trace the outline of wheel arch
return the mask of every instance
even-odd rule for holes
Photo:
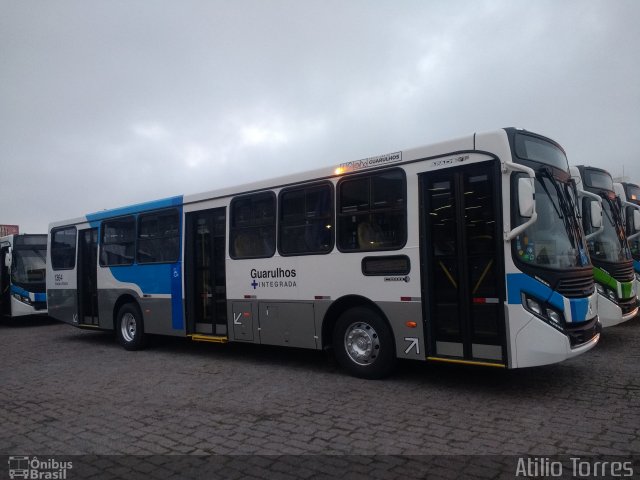
[[[328,349],[332,348],[332,341],[333,331],[339,317],[346,311],[355,307],[364,307],[369,308],[377,313],[388,326],[393,336],[393,329],[387,317],[380,307],[374,302],[368,298],[358,295],[346,295],[333,302],[325,314],[323,319],[321,335],[322,349]]]
[[[113,327],[114,331],[117,327],[118,323],[118,318],[117,318],[119,311],[122,307],[124,305],[128,303],[135,305],[139,312],[143,321],[144,321],[144,315],[137,298],[130,294],[127,293],[120,296],[114,304],[112,315]]]

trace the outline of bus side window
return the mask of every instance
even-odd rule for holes
[[[295,255],[328,253],[333,248],[333,192],[331,184],[323,183],[300,187],[296,187],[284,190],[280,193],[279,228],[278,244],[280,253],[284,255]]]
[[[179,212],[175,209],[139,215],[138,224],[138,235],[137,262],[142,264],[149,263],[176,262],[179,257]]]
[[[134,216],[130,216],[109,220],[102,221],[102,239],[100,249],[100,266],[129,265],[133,264],[135,254],[136,222]]]
[[[51,232],[51,261],[53,270],[62,270],[75,268],[76,250],[76,227],[62,227],[64,228],[53,229]]]
[[[395,169],[387,171],[344,178],[338,183],[338,248],[343,252],[399,249],[405,245],[407,236],[406,187],[406,179],[403,171],[399,169]]]
[[[273,256],[275,252],[276,220],[276,201],[274,192],[262,192],[232,199],[230,208],[231,212],[230,224],[229,247],[230,256],[235,259],[248,258],[264,258]]]

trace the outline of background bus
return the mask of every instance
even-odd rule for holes
[[[625,182],[614,184],[614,188],[622,202],[625,213],[624,220],[625,218],[626,235],[634,262],[634,270],[636,281],[636,294],[640,300],[640,187],[636,184]]]
[[[598,302],[598,311],[603,327],[615,325],[633,318],[638,312],[633,265],[633,261],[624,230],[623,212],[621,203],[614,190],[612,177],[607,171],[597,168],[585,166],[570,167],[581,197],[580,206],[582,214],[583,225],[588,241],[589,251],[594,268],[594,277],[599,295]],[[591,206],[595,201],[601,205],[597,214],[592,213]],[[594,227],[594,215],[599,215],[598,226]]]
[[[244,342],[317,349],[332,348],[339,362],[352,374],[370,378],[388,375],[398,358],[517,368],[557,362],[583,353],[598,343],[600,326],[596,312],[596,294],[584,236],[575,212],[575,193],[564,151],[554,141],[526,131],[507,129],[341,164],[334,169],[324,169],[214,192],[170,198],[96,213],[50,224],[47,287],[50,316],[81,328],[115,330],[119,342],[129,350],[143,347],[146,334],[176,335],[209,342]]]
[[[19,234],[17,235],[10,235],[0,238],[0,301],[0,309],[3,316],[14,317],[37,314],[42,316],[47,314],[45,275],[46,271],[46,262],[47,234]]]

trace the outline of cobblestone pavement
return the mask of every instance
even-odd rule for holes
[[[280,475],[284,479],[301,454],[356,455],[365,479],[370,456],[385,456],[392,466],[399,455],[640,455],[640,318],[604,331],[599,346],[584,355],[556,365],[513,371],[402,361],[393,377],[378,382],[349,377],[321,352],[238,344],[220,345],[193,343],[185,339],[154,338],[147,350],[131,353],[121,348],[109,333],[82,331],[46,318],[0,324],[0,455],[155,455],[161,465],[166,454],[217,455],[254,454],[242,463],[263,472],[270,469],[254,461],[269,462],[270,455],[286,455]],[[447,476],[447,462],[437,457],[429,469]],[[330,477],[342,468],[337,466],[324,473]],[[332,457],[339,463],[348,457]]]

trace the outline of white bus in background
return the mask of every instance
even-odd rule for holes
[[[46,275],[46,262],[47,234],[18,234],[0,237],[0,311],[4,317],[15,317],[31,315],[47,315],[45,273]]]
[[[633,259],[636,284],[636,293],[640,301],[640,186],[628,182],[614,183],[614,188],[623,205],[624,209],[625,231]]]
[[[113,330],[125,349],[141,349],[148,334],[187,336],[197,341],[255,343],[314,349],[333,349],[341,365],[352,374],[372,379],[390,374],[398,358],[512,368],[528,367],[562,361],[587,351],[598,343],[600,329],[591,264],[575,207],[576,195],[564,150],[552,140],[530,132],[510,128],[355,161],[339,163],[333,167],[206,193],[175,197],[91,214],[50,224],[47,287],[50,316],[81,328]]]

